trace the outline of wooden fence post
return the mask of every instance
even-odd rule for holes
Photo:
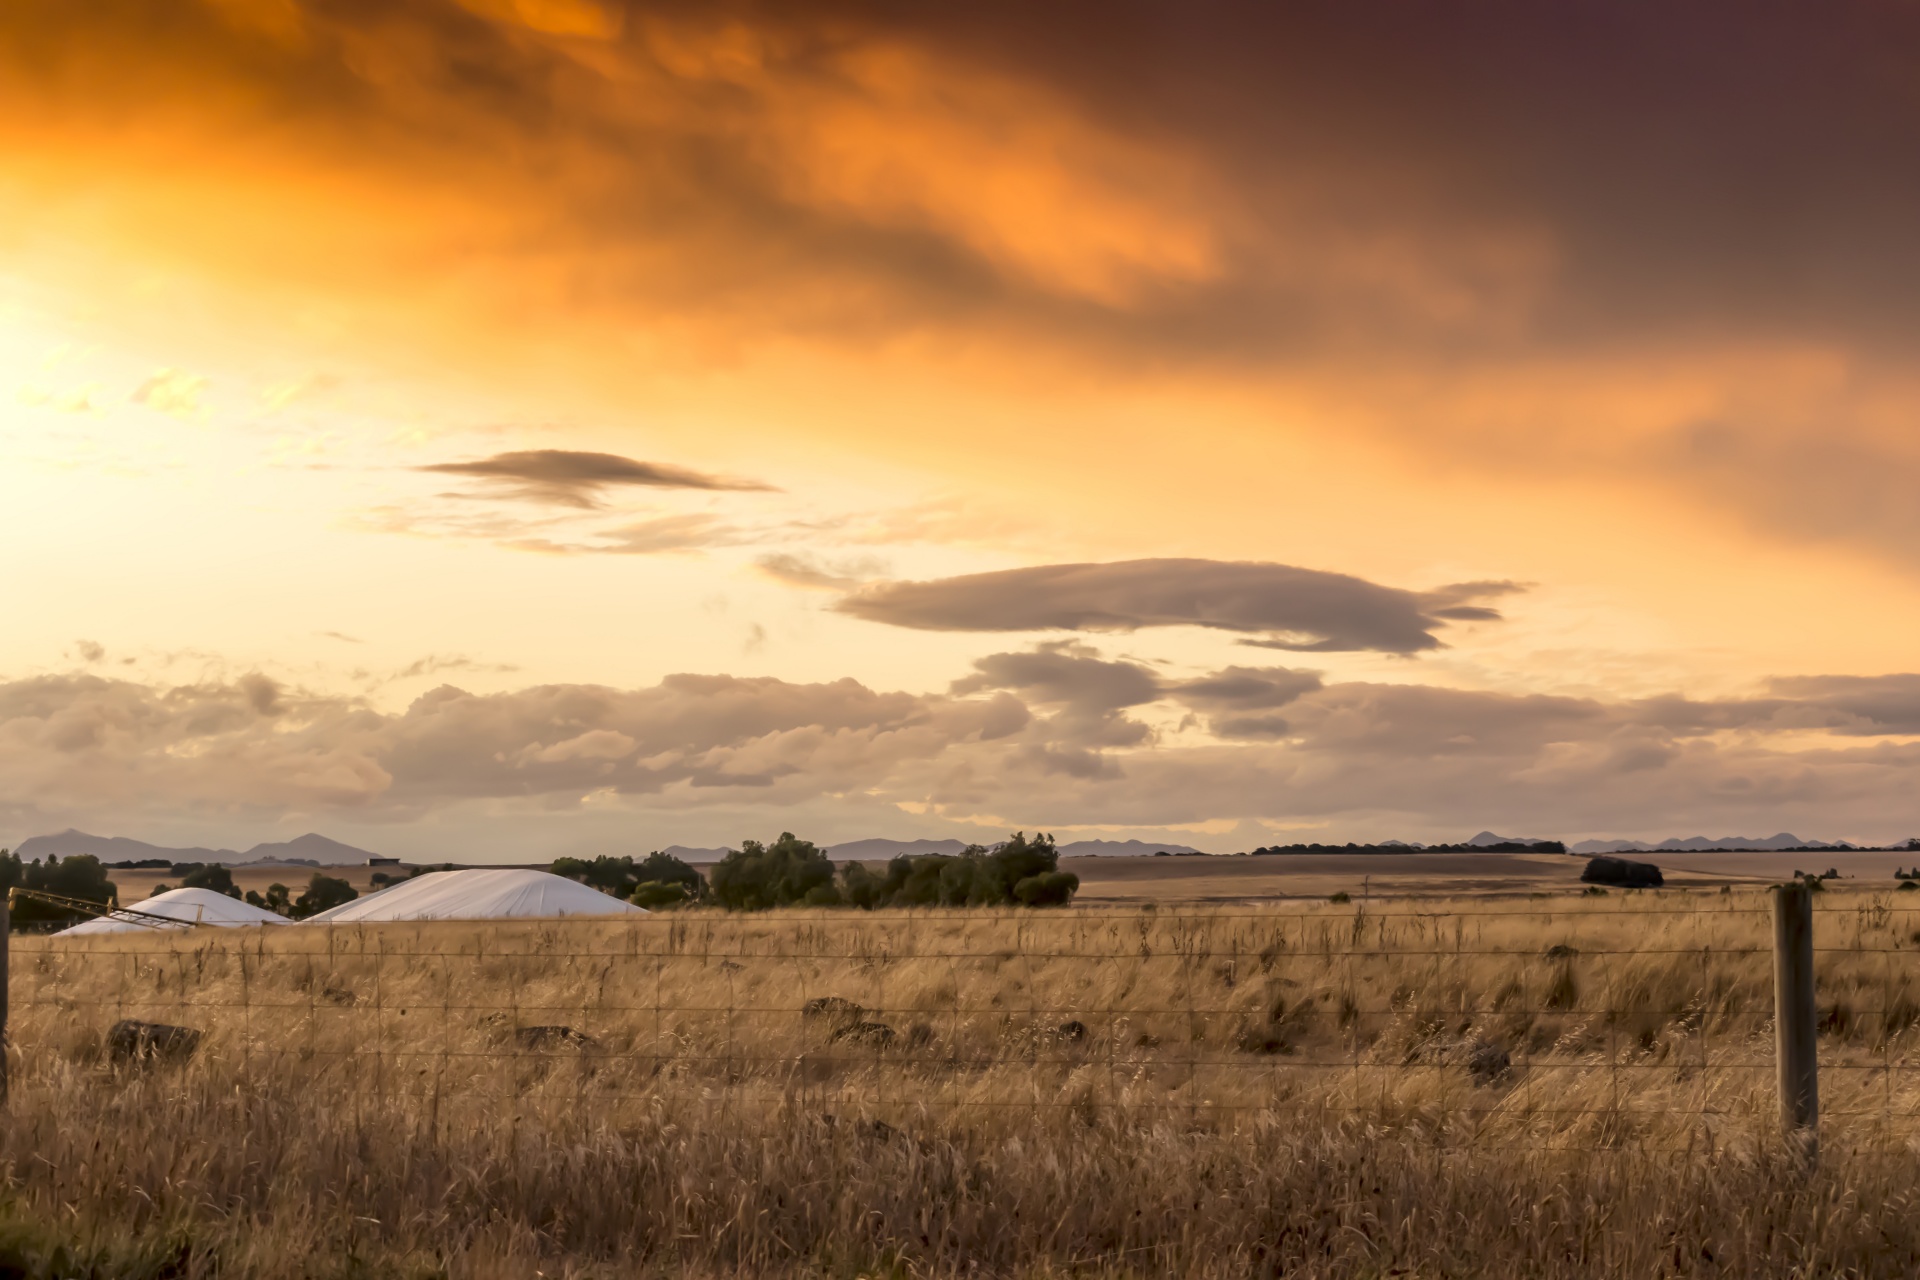
[[[1773,888],[1774,958],[1777,1077],[1782,1126],[1790,1143],[1798,1147],[1809,1161],[1817,1154],[1818,1094],[1817,1079],[1817,1035],[1812,933],[1811,890],[1802,881]]]
[[[0,1105],[6,1104],[9,1085],[8,1052],[10,1044],[8,1028],[10,973],[10,922],[12,895],[10,891],[0,897]]]

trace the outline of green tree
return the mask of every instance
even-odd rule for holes
[[[695,903],[707,898],[708,888],[706,880],[693,866],[672,855],[656,851],[636,865],[637,884],[627,900],[640,907],[653,910]]]
[[[241,898],[241,890],[234,884],[230,869],[224,865],[215,863],[196,866],[183,877],[181,888],[199,888],[208,889],[236,899]]]
[[[290,891],[286,885],[276,882],[269,886],[264,896],[256,891],[247,891],[244,899],[247,903],[260,909],[272,911],[283,916],[292,916],[293,906],[290,896]]]
[[[592,859],[564,857],[555,860],[549,867],[550,873],[580,882],[618,897],[623,897],[630,893],[639,882],[632,858],[628,856],[615,857],[600,856]]]
[[[835,870],[832,861],[813,844],[784,831],[770,846],[749,839],[737,850],[731,851],[714,867],[709,888],[715,901],[731,910],[761,910],[805,902],[811,905],[835,905],[842,899],[834,884]]]
[[[76,855],[63,859],[51,854],[43,864],[39,859],[19,868],[17,857],[6,856],[18,870],[18,887],[98,904],[103,909],[117,901],[117,886],[109,879],[102,863],[94,855]],[[14,905],[10,922],[21,927],[47,927],[74,923],[89,918],[92,913],[23,898]]]
[[[843,900],[849,905],[868,910],[883,904],[887,890],[887,881],[884,876],[876,874],[860,862],[849,862],[841,869],[842,882],[841,889]]]
[[[549,867],[550,872],[580,882],[643,906],[670,905],[674,903],[700,900],[706,896],[707,885],[700,873],[681,859],[658,850],[637,862],[630,856],[600,856],[593,859],[557,858]],[[635,897],[645,887],[644,902]]]
[[[291,905],[290,916],[295,919],[305,919],[357,899],[358,894],[346,880],[327,876],[317,871],[312,875],[308,886]]]
[[[1019,832],[992,850],[972,845],[958,855],[898,855],[888,863],[883,876],[860,864],[849,863],[842,873],[841,899],[849,904],[867,909],[885,906],[930,906],[1061,905],[1071,900],[1079,885],[1078,876],[1058,870],[1058,851],[1051,836],[1040,834],[1030,838]]]

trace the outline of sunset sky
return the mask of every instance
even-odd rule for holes
[[[310,830],[416,858],[527,860],[771,837],[1141,837],[1224,851],[1298,840],[1774,834],[1881,841],[1920,830],[1920,94],[1920,9],[1888,3],[1483,3],[647,4],[555,0],[20,0],[0,8],[0,510],[0,845],[63,828],[237,848]]]

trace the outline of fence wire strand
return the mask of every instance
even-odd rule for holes
[[[364,1106],[395,1097],[425,1098],[435,1114],[464,1101],[500,1106],[557,1090],[580,1109],[695,1101],[727,1123],[756,1108],[799,1107],[880,1119],[1013,1113],[1180,1119],[1197,1128],[1232,1116],[1311,1110],[1331,1124],[1359,1119],[1398,1132],[1420,1130],[1442,1145],[1604,1149],[1768,1114],[1772,1071],[1766,908],[1693,900],[1679,906],[1386,909],[1005,912],[777,913],[746,918],[664,913],[630,922],[355,926],[13,939],[13,1043],[25,1073],[58,1060],[109,1073],[146,1065],[116,1062],[112,1026],[130,1021],[188,1028],[199,1047],[180,1070],[229,1072],[243,1082],[293,1070],[347,1072]],[[1920,945],[1913,908],[1821,907],[1822,1072],[1835,1083],[1829,1121],[1876,1120],[1879,1143],[1904,1142],[1920,1108],[1920,1010],[1907,993]]]

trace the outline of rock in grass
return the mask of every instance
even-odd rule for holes
[[[1431,1039],[1413,1048],[1407,1061],[1465,1069],[1475,1085],[1491,1085],[1503,1083],[1512,1076],[1512,1064],[1510,1052],[1500,1044],[1479,1038],[1440,1038]]]
[[[1476,1084],[1495,1084],[1504,1081],[1511,1073],[1511,1057],[1506,1049],[1496,1044],[1482,1041],[1471,1043],[1466,1052],[1466,1067]]]
[[[191,1057],[204,1035],[198,1029],[126,1019],[113,1024],[107,1035],[107,1046],[110,1058],[116,1061],[185,1060]]]
[[[1285,1037],[1270,1027],[1253,1027],[1242,1031],[1235,1041],[1235,1047],[1242,1052],[1265,1056],[1291,1054],[1294,1048]]]
[[[596,1043],[592,1037],[567,1025],[541,1025],[516,1028],[512,1036],[521,1047],[533,1049],[560,1047],[586,1048]]]
[[[895,1037],[895,1031],[886,1024],[869,1021],[857,1021],[840,1026],[833,1033],[831,1039],[836,1043],[847,1041],[881,1049],[891,1044]]]
[[[824,1022],[838,1026],[860,1022],[867,1011],[859,1004],[838,996],[826,996],[808,1000],[801,1010],[804,1021]]]

